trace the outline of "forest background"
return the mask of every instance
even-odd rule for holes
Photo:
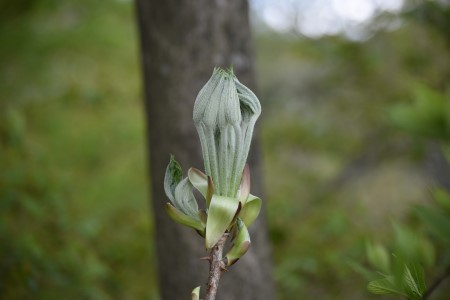
[[[361,266],[367,266],[366,249],[369,242],[390,243],[394,238],[393,222],[423,233],[425,255],[433,256],[437,250],[410,208],[418,204],[433,206],[432,187],[448,184],[448,164],[435,158],[440,149],[434,140],[403,131],[397,108],[421,102],[432,112],[434,104],[449,101],[450,55],[450,9],[447,1],[358,1],[367,5],[353,7],[351,1],[250,1],[259,95],[264,111],[258,128],[261,138],[268,221],[278,299],[377,299],[366,291],[367,279],[361,276]],[[133,1],[74,1],[22,0],[1,2],[0,10],[0,297],[6,299],[84,299],[158,299],[155,259],[154,231],[149,202],[149,185],[137,26]],[[431,278],[437,271],[429,270]]]

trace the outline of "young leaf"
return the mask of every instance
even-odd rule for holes
[[[241,211],[239,216],[248,228],[252,224],[258,216],[260,212],[262,203],[261,199],[255,196],[250,194],[246,202]]]
[[[199,300],[200,294],[200,286],[197,287],[192,291],[191,296],[191,300]]]
[[[193,186],[189,181],[187,177],[179,183],[175,189],[175,200],[174,205],[180,210],[187,215],[195,219],[199,218],[198,217],[198,205],[194,196],[192,192]]]
[[[239,232],[232,246],[232,247],[226,255],[227,261],[227,265],[230,266],[237,262],[248,250],[251,242],[248,230],[244,223],[238,219],[237,225],[238,227]]]
[[[206,198],[208,186],[208,181],[207,177],[204,173],[199,170],[195,168],[190,168],[188,172],[188,176],[189,180],[194,187]]]
[[[173,155],[171,155],[169,164],[168,165],[166,169],[165,177],[164,182],[164,189],[167,196],[171,201],[171,202],[175,204],[175,190],[177,186],[182,179],[183,173],[181,168],[178,162],[175,160]]]
[[[239,201],[237,198],[233,198],[216,195],[213,195],[210,205],[206,227],[206,248],[211,249],[219,240],[225,232],[231,223],[235,215],[239,205]]]
[[[169,203],[166,203],[166,210],[169,216],[176,222],[186,226],[190,227],[199,231],[200,232],[204,232],[205,230],[205,225],[199,220],[186,215]]]

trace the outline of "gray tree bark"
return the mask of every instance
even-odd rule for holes
[[[204,241],[193,231],[173,222],[164,211],[164,204],[168,201],[163,190],[163,177],[171,152],[186,171],[190,166],[203,169],[200,143],[192,119],[192,110],[196,95],[209,78],[215,66],[227,67],[232,65],[239,80],[251,88],[255,87],[253,57],[251,45],[248,15],[248,3],[244,0],[214,0],[177,1],[137,0],[137,11],[141,41],[149,147],[153,212],[156,225],[156,237],[160,293],[163,299],[168,300],[189,299],[191,290],[200,284],[204,293],[208,274],[208,263],[199,259],[207,254],[204,248]],[[240,261],[230,268],[230,272],[223,274],[219,287],[217,299],[228,300],[237,299],[256,300],[275,299],[270,256],[270,249],[266,232],[265,216],[264,211],[250,229],[252,240],[251,249]],[[262,195],[262,188],[258,140],[254,140],[249,158],[252,176],[252,193]]]

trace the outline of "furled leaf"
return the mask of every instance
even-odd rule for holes
[[[190,168],[188,172],[188,176],[189,180],[194,187],[206,198],[208,186],[208,181],[207,177],[204,173],[199,170],[195,168]]]
[[[239,200],[236,198],[226,197],[217,195],[213,195],[212,198],[208,214],[208,217],[206,227],[206,248],[209,249],[213,247],[219,240],[225,232],[231,223],[235,215],[239,205]]]
[[[175,160],[173,155],[171,155],[169,164],[168,165],[166,169],[165,177],[164,182],[164,189],[167,196],[171,201],[171,202],[175,204],[175,190],[177,186],[182,179],[183,173],[181,168],[178,162]]]
[[[250,178],[250,171],[249,166],[247,163],[244,168],[240,186],[239,191],[239,199],[243,206],[246,202],[248,198],[250,191],[250,187],[251,183]]]
[[[193,217],[188,216],[169,203],[166,203],[166,210],[170,217],[176,222],[181,224],[195,229],[199,231],[200,232],[204,232],[205,230],[205,226],[200,220],[192,218]]]
[[[250,236],[247,228],[243,222],[238,219],[237,225],[239,232],[236,237],[232,246],[228,253],[226,255],[227,261],[227,265],[230,266],[237,262],[248,250],[250,246],[251,241],[250,240]]]
[[[248,227],[255,221],[258,216],[260,212],[262,203],[261,199],[255,196],[250,194],[248,197],[247,201],[243,207],[241,211],[239,216],[245,224]]]
[[[406,296],[404,292],[395,285],[394,282],[393,278],[388,277],[380,279],[371,281],[368,285],[367,288],[371,293],[378,294],[396,294]]]
[[[199,300],[200,294],[200,286],[197,287],[192,291],[191,296],[192,294],[191,299],[194,300]]]
[[[179,183],[175,189],[175,200],[174,204],[176,208],[177,208],[187,215],[195,219],[198,219],[198,205],[194,196],[192,192],[193,187],[187,177]]]

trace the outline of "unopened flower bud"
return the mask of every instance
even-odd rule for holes
[[[198,94],[194,107],[193,117],[201,142],[206,174],[212,177],[218,195],[235,197],[237,192],[249,150],[255,123],[261,112],[261,107],[258,99],[251,90],[239,82],[231,70],[227,71],[216,67],[210,79]]]

